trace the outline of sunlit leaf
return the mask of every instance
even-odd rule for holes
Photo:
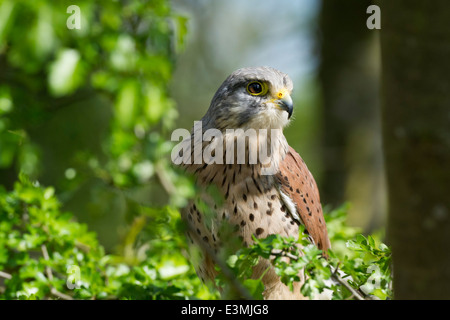
[[[77,74],[77,67],[79,66],[80,58],[80,54],[77,50],[73,49],[62,49],[58,54],[56,59],[50,66],[50,70],[48,78],[48,82],[50,90],[55,96],[59,96],[68,94],[76,90],[81,83],[80,75]]]

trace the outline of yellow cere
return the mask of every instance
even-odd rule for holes
[[[281,99],[287,95],[288,95],[288,93],[287,89],[283,89],[276,94],[276,98]]]

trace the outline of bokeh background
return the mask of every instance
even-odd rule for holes
[[[311,0],[249,1],[195,1],[191,0],[155,1],[102,2],[95,4],[85,1],[74,3],[81,8],[81,30],[66,28],[68,1],[2,1],[0,5],[0,183],[10,191],[21,170],[44,185],[53,186],[64,208],[98,234],[101,243],[112,253],[123,247],[140,206],[161,207],[168,203],[180,205],[191,190],[184,186],[183,178],[172,171],[169,156],[171,131],[176,128],[189,128],[204,114],[215,91],[230,73],[239,67],[265,65],[274,67],[290,75],[295,84],[294,95],[295,109],[292,123],[286,130],[288,141],[302,155],[319,184],[323,205],[332,208],[350,202],[349,223],[369,232],[383,228],[386,209],[378,109],[380,57],[376,30],[367,29],[365,11],[371,1],[349,0],[344,2]]]

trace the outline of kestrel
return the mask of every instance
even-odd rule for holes
[[[294,85],[288,75],[269,67],[240,68],[231,74],[218,89],[214,96],[207,112],[201,120],[200,135],[195,135],[195,129],[192,133],[189,152],[180,151],[179,158],[184,160],[183,165],[187,171],[194,174],[200,188],[215,187],[223,201],[218,201],[205,196],[204,200],[208,205],[208,213],[193,201],[182,211],[182,217],[187,223],[187,235],[192,245],[200,248],[200,260],[195,269],[203,281],[214,279],[217,274],[215,266],[215,258],[227,239],[223,239],[220,231],[224,224],[232,226],[236,236],[244,247],[252,243],[252,236],[263,239],[271,234],[299,238],[299,225],[304,225],[311,242],[325,252],[330,248],[330,244],[321,206],[318,188],[314,179],[303,160],[295,150],[288,145],[282,130],[289,122],[293,111],[293,102],[290,96]],[[262,279],[265,288],[263,293],[264,299],[304,299],[300,292],[301,282],[293,284],[293,291],[280,281],[269,261],[262,259],[253,270],[253,278],[258,278],[265,273]],[[239,137],[251,130],[268,134],[257,136],[255,140],[246,139],[245,153],[239,162],[239,148],[236,144]],[[251,159],[251,147],[260,150],[264,145],[268,147],[270,155],[264,162],[260,159]],[[210,159],[215,157],[221,161],[212,162],[205,158],[205,153]],[[213,129],[214,136],[205,137],[209,129]],[[192,160],[198,155],[202,156],[201,162]],[[217,158],[218,148],[224,149]],[[195,150],[195,144],[202,146]],[[300,280],[305,278],[300,274]]]

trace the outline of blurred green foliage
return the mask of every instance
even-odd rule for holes
[[[66,1],[21,1],[1,0],[0,7],[0,178],[10,189],[18,173],[23,172],[32,178],[55,187],[65,207],[74,212],[81,220],[92,224],[111,251],[127,234],[123,224],[132,220],[134,214],[132,201],[161,206],[167,203],[181,206],[192,191],[184,179],[172,171],[167,153],[172,149],[167,135],[178,115],[174,103],[169,95],[168,88],[176,55],[184,47],[187,19],[173,12],[167,0],[139,1],[76,1],[80,11],[80,29],[70,29],[65,25],[73,16]],[[115,236],[103,232],[104,225],[114,230]],[[108,205],[113,198],[115,205]]]
[[[8,189],[14,189],[9,193],[2,187],[0,217],[2,241],[0,271],[12,274],[12,279],[1,278],[2,299],[59,297],[51,293],[51,288],[75,298],[162,298],[212,297],[200,283],[183,255],[184,237],[179,228],[179,215],[177,209],[193,191],[189,180],[173,171],[168,154],[172,148],[167,136],[177,115],[175,104],[169,95],[168,88],[176,55],[184,46],[187,18],[173,12],[167,0],[135,1],[76,1],[80,11],[80,29],[69,29],[66,24],[74,17],[67,1],[20,1],[0,0],[0,183]],[[80,288],[69,292],[65,283],[68,265],[79,266],[83,281]],[[115,255],[107,255],[94,234],[88,233],[86,225],[77,223],[74,219],[89,222],[89,229],[99,230],[99,237]],[[75,216],[64,213],[67,209],[73,209]],[[15,181],[19,173],[23,173],[21,182]],[[45,267],[54,271],[50,278]],[[40,188],[39,183],[55,187]],[[43,247],[49,256],[43,257]],[[25,176],[36,182],[32,185]]]
[[[133,221],[121,255],[105,254],[94,233],[88,231],[87,226],[73,221],[73,214],[62,212],[53,187],[44,187],[30,181],[23,173],[11,193],[0,188],[0,299],[215,299],[219,297],[219,292],[202,284],[183,252],[187,252],[186,241],[179,235],[183,233],[178,211],[168,206],[159,210],[142,207],[140,216]],[[272,235],[264,239],[254,238],[254,244],[227,257],[227,264],[254,299],[261,299],[264,288],[260,279],[251,279],[252,267],[257,264],[260,258],[271,259],[277,273],[286,284],[292,288],[292,282],[299,281],[298,272],[303,269],[307,278],[301,290],[304,295],[313,298],[326,289],[331,290],[333,299],[354,299],[353,293],[332,277],[337,274],[364,297],[373,295],[382,299],[391,298],[391,250],[372,236],[364,237],[356,230],[345,225],[346,208],[340,208],[326,215],[332,243],[337,245],[335,250],[329,251],[330,259],[324,259],[320,250],[308,241],[306,236],[295,239]],[[216,280],[216,287],[226,288],[233,284],[221,274]],[[283,257],[292,258],[290,263],[284,262]],[[303,247],[300,253],[297,244]]]
[[[181,233],[177,211],[169,208],[154,210],[143,208],[142,216],[134,221],[122,255],[106,255],[95,234],[88,231],[87,226],[73,221],[73,216],[69,213],[61,212],[60,204],[54,194],[55,190],[51,187],[45,188],[29,181],[23,174],[16,184],[13,191],[8,193],[1,187],[0,194],[0,299],[181,299],[204,298],[215,298],[201,282],[182,254],[186,243],[178,238]]]

